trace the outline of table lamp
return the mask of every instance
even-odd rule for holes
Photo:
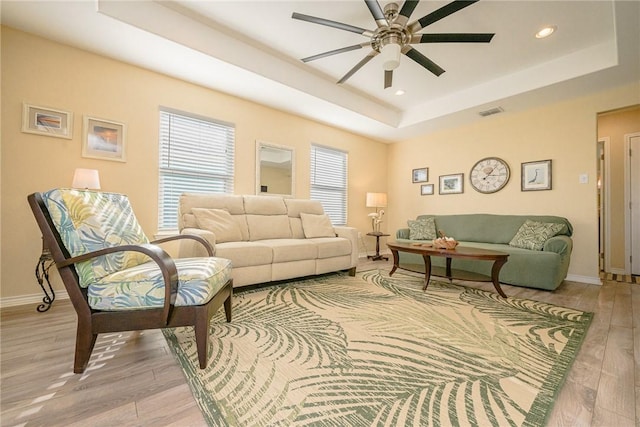
[[[98,170],[93,169],[89,169],[77,168],[74,173],[72,184],[72,188],[93,189],[100,190],[100,183],[99,174]]]
[[[379,232],[380,224],[382,221],[382,215],[384,215],[384,210],[378,211],[378,208],[387,207],[387,193],[371,193],[367,192],[366,195],[366,207],[370,208],[374,207],[377,211],[368,215],[372,220],[372,227],[374,232]]]

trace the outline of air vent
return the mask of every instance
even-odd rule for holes
[[[501,107],[496,107],[477,113],[481,116],[484,117],[500,113],[504,112],[503,108]]]

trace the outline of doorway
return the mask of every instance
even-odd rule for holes
[[[640,132],[625,135],[625,151],[626,157],[625,166],[627,182],[625,194],[627,203],[625,203],[629,208],[627,212],[627,233],[629,244],[629,270],[632,275],[640,275]]]
[[[597,194],[599,253],[599,270],[607,276],[618,276],[612,280],[632,281],[637,283],[640,278],[640,104],[613,111],[599,113],[597,117]]]

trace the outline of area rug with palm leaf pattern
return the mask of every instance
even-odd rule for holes
[[[207,422],[215,426],[361,426],[380,425],[423,426],[480,425],[538,426],[544,424],[559,390],[585,336],[593,314],[530,300],[501,297],[492,292],[432,280],[427,291],[422,291],[422,279],[398,273],[391,278],[384,272],[370,271],[351,277],[339,273],[237,293],[234,298],[232,323],[226,323],[222,309],[211,322],[208,367],[199,370],[193,330],[187,328],[165,329],[163,333],[177,358]]]

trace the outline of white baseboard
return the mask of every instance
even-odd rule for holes
[[[36,294],[24,295],[13,297],[0,298],[0,308],[2,308],[33,304],[38,305],[42,303],[44,295],[43,293],[38,293]],[[56,300],[68,300],[69,297],[65,290],[57,290],[55,295],[54,304]]]
[[[570,281],[583,283],[597,285],[602,285],[602,281],[599,277],[585,276],[570,274],[568,274],[565,280]]]
[[[620,269],[621,268],[611,268],[609,272],[609,273],[614,274],[622,275],[626,275],[628,274],[624,268]]]

